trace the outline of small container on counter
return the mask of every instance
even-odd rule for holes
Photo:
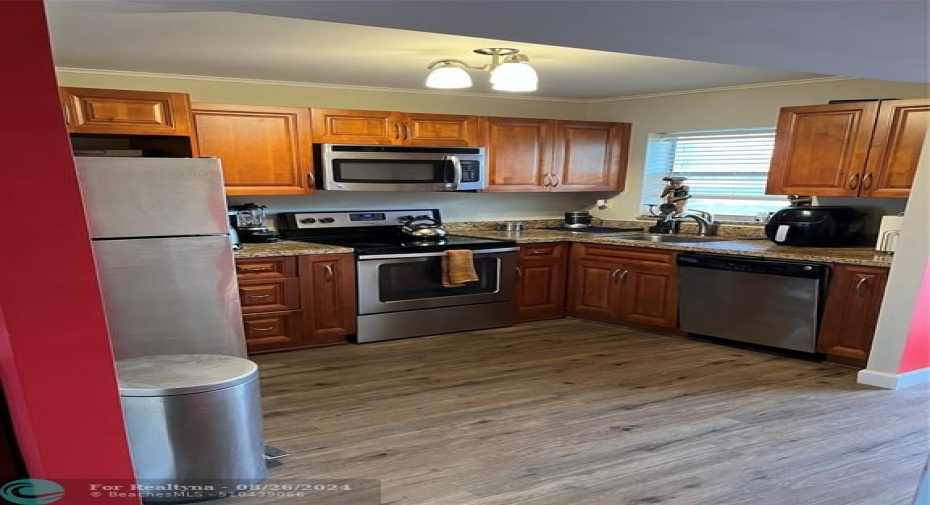
[[[527,228],[523,222],[499,222],[496,226],[497,231],[516,232],[523,231]]]

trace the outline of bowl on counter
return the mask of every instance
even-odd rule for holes
[[[516,232],[523,231],[527,228],[526,227],[525,223],[521,222],[499,222],[496,226],[496,231]]]

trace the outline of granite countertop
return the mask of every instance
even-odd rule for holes
[[[623,234],[590,234],[582,232],[575,233],[560,231],[531,229],[521,232],[475,231],[461,231],[456,234],[513,241],[518,243],[573,242],[599,244],[721,254],[740,256],[804,261],[886,267],[891,265],[892,255],[877,252],[871,247],[810,248],[804,247],[779,246],[763,238],[747,238],[714,242],[688,243],[656,243],[623,239]],[[626,235],[637,235],[643,232],[637,232]]]
[[[291,256],[325,254],[354,253],[353,249],[345,247],[315,244],[293,241],[282,240],[274,243],[246,243],[242,245],[242,249],[234,251],[234,257],[238,259],[251,258],[257,258],[281,256]]]

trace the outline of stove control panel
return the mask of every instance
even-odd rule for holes
[[[440,220],[439,209],[417,209],[415,210],[364,211],[334,211],[312,212],[290,212],[278,214],[278,228],[286,230],[301,230],[380,226],[400,226],[412,218],[421,218],[426,217]]]

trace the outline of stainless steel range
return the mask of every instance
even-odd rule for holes
[[[407,236],[402,232],[403,225],[411,220],[429,218],[441,223],[439,209],[415,209],[382,211],[294,212],[278,214],[278,230],[284,239],[354,248],[357,259],[358,305],[358,331],[355,341],[361,343],[506,326],[512,324],[512,301],[516,272],[516,242],[451,235],[429,239]],[[442,281],[442,259],[446,250],[471,250],[478,280],[455,287],[444,287]]]

